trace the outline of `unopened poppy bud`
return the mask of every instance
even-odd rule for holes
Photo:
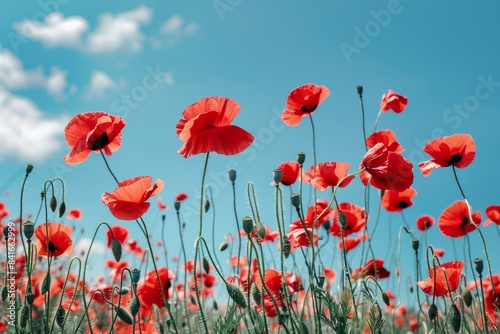
[[[228,243],[224,241],[224,242],[221,243],[219,247],[219,251],[221,251],[221,252],[227,249],[228,247]]]
[[[213,307],[216,312],[218,309],[218,304],[214,299],[213,303]]]
[[[327,231],[329,231],[331,226],[331,222],[329,220],[325,222],[322,225],[323,228]]]
[[[177,212],[179,211],[181,206],[181,202],[179,201],[175,201],[174,203],[174,207]]]
[[[204,207],[204,211],[205,213],[209,211],[210,207],[210,201],[207,199],[205,202]]]
[[[62,305],[59,305],[58,309],[57,309],[55,317],[56,321],[57,324],[61,327],[63,326],[65,317],[65,310]]]
[[[140,306],[140,302],[137,296],[138,295],[134,295],[131,300],[130,305],[130,310],[133,317],[135,317],[139,310]]]
[[[475,268],[478,274],[481,275],[482,275],[483,267],[483,260],[479,258],[476,258],[474,261]]]
[[[283,175],[283,172],[279,169],[275,169],[273,172],[273,179],[277,186],[280,183]]]
[[[409,288],[409,292],[412,293],[414,292],[414,288],[411,284],[407,287]]]
[[[432,321],[434,321],[438,314],[437,306],[435,304],[431,304],[428,311],[429,319]]]
[[[413,248],[415,252],[418,252],[419,248],[419,239],[417,238],[413,238],[411,241],[412,248]]]
[[[53,195],[50,200],[50,204],[49,205],[52,212],[56,212],[55,211],[57,208],[57,200],[55,196]]]
[[[388,295],[386,294],[388,293],[383,292],[382,294],[382,298],[384,302],[387,306],[390,306],[390,299]]]
[[[229,295],[236,303],[237,304],[243,308],[246,308],[247,304],[245,297],[243,293],[236,285],[229,283],[227,285],[226,283],[227,290]]]
[[[257,221],[256,226],[256,231],[258,236],[262,239],[264,239],[266,235],[266,232],[265,227],[263,223],[259,221]]]
[[[114,237],[111,241],[111,247],[112,253],[117,263],[118,262],[119,262],[121,258],[122,254],[122,247],[120,242],[115,238]]]
[[[115,310],[116,310],[116,315],[124,322],[129,325],[131,325],[133,324],[133,320],[131,316],[125,309],[120,306],[117,306]]]
[[[1,294],[2,300],[2,301],[6,301],[8,296],[8,289],[6,285],[5,284],[2,288]]]
[[[140,279],[140,273],[141,273],[139,269],[133,269],[131,273],[132,278],[132,282],[135,284],[137,284]]]
[[[59,207],[59,217],[61,218],[64,214],[66,210],[66,205],[64,201],[63,201]]]
[[[253,283],[251,288],[251,292],[253,300],[257,305],[260,305],[261,301],[261,295],[260,291],[258,287],[255,283]]]
[[[235,182],[237,175],[237,174],[236,170],[233,169],[228,172],[230,181],[233,183]]]
[[[166,218],[166,214],[162,214],[161,219],[162,219],[162,223],[165,223]]]
[[[246,234],[250,236],[253,230],[254,226],[252,218],[248,216],[247,216],[243,218],[242,222],[243,228]]]
[[[41,289],[41,294],[44,295],[48,292],[50,285],[50,280],[51,282],[50,275],[51,274],[46,274],[42,282]]]
[[[31,305],[33,304],[34,300],[35,297],[33,293],[29,292],[31,293],[27,293],[25,299],[28,304]]]
[[[305,154],[304,152],[301,152],[297,153],[297,162],[300,164],[298,165],[303,165],[303,164],[305,161]]]
[[[363,86],[361,85],[357,85],[356,88],[357,94],[361,97],[362,97],[363,91]]]
[[[470,290],[466,287],[462,290],[462,291],[461,295],[464,302],[467,307],[470,307],[472,304],[473,298]]]
[[[287,235],[285,234],[282,239],[283,245],[283,250],[282,248],[283,256],[286,258],[288,258],[291,252],[291,243]]]
[[[28,310],[29,312],[28,306],[24,305],[21,307],[20,314],[20,319],[19,324],[21,328],[25,328],[27,324],[29,316]]]
[[[290,196],[292,204],[296,209],[299,209],[300,207],[300,203],[301,199],[300,198],[300,194],[296,193],[295,193]]]
[[[27,164],[26,169],[26,175],[29,175],[33,170],[34,166],[31,164]]]
[[[347,218],[344,212],[340,210],[338,210],[338,219],[340,224],[343,229],[346,229],[348,226]]]
[[[23,226],[23,231],[24,235],[28,240],[31,239],[34,233],[34,223],[30,221],[27,221]]]
[[[461,325],[461,315],[459,310],[455,303],[451,304],[450,313],[451,323],[455,333],[458,333],[460,331]]]
[[[210,265],[208,260],[206,259],[208,258],[203,257],[202,261],[202,265],[204,270],[206,274],[209,274],[210,270]]]

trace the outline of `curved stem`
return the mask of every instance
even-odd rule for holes
[[[101,155],[102,156],[106,166],[108,170],[116,182],[118,185],[119,183],[119,182],[115,175],[111,169],[108,163],[103,151],[102,152],[102,148],[100,151]]]

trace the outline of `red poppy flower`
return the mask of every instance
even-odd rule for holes
[[[65,129],[65,137],[68,144],[71,148],[71,152],[64,157],[64,161],[69,164],[77,164],[85,161],[91,151],[97,151],[101,150],[108,156],[120,147],[122,136],[121,131],[126,124],[122,117],[118,116],[114,116],[104,112],[88,112],[78,114],[71,119]]]
[[[472,137],[468,134],[455,134],[450,136],[440,137],[432,140],[424,146],[423,151],[431,155],[433,159],[423,162],[419,164],[420,169],[424,176],[428,176],[434,168],[453,166],[459,168],[463,168],[471,164],[475,157],[476,151],[475,144]]]
[[[443,249],[435,248],[434,251],[434,255],[440,257],[444,256],[445,252],[445,250]]]
[[[157,203],[160,210],[166,210],[168,209],[168,205],[164,204],[162,200],[162,197],[161,196],[157,198]]]
[[[352,270],[352,276],[355,280],[369,276],[372,276],[376,278],[381,279],[386,278],[390,276],[390,272],[386,269],[383,266],[384,261],[380,259],[369,259],[363,267],[356,269]]]
[[[335,281],[335,280],[337,276],[336,271],[332,269],[327,267],[324,267],[323,272],[323,274],[327,280],[327,281],[331,282]]]
[[[72,249],[72,240],[70,236],[74,229],[64,224],[52,222],[40,225],[35,229],[34,233],[37,239],[36,238],[35,244],[37,248],[39,256],[66,256],[71,255]],[[48,227],[48,235],[46,232]]]
[[[113,236],[122,244],[128,239],[129,233],[128,229],[120,225],[113,225],[115,226],[111,226],[111,231],[112,229],[113,235],[109,229],[106,231],[107,237],[107,248],[111,247],[111,242],[113,238]]]
[[[387,93],[383,94],[381,101],[380,108],[383,112],[385,112],[391,109],[392,110],[397,113],[401,112],[406,108],[408,101],[407,97],[406,97],[395,92],[391,90],[390,89]]]
[[[343,229],[343,233],[344,237],[349,235],[360,231],[365,228],[366,223],[367,219],[366,217],[366,213],[364,209],[354,204],[346,202],[341,202],[338,206],[340,210],[344,213],[347,219],[347,228]],[[330,233],[335,236],[341,238],[341,225],[338,219],[338,209],[334,208],[332,213],[333,219],[330,229]]]
[[[317,164],[315,177],[311,180],[311,184],[318,190],[325,190],[329,187],[333,187],[338,186],[343,188],[347,186],[352,180],[355,176],[351,176],[344,180],[339,184],[340,181],[347,176],[349,167],[349,163],[343,162],[325,162]]]
[[[316,172],[315,166],[311,165],[309,168],[309,170],[307,171],[303,169],[302,176],[302,182],[307,183],[311,183],[311,181]]]
[[[392,130],[386,129],[388,130],[381,130],[371,134],[366,140],[366,143],[369,148],[372,148],[375,144],[380,143],[384,144],[388,151],[397,153],[401,153],[404,151],[401,145],[397,140],[395,135]]]
[[[176,195],[176,201],[177,201],[181,202],[187,199],[188,197],[187,193],[181,192]]]
[[[438,220],[438,227],[441,232],[446,236],[454,238],[461,237],[470,232],[476,229],[475,225],[479,226],[481,222],[482,217],[480,212],[478,211],[472,214],[474,225],[471,221],[470,223],[467,205],[464,201],[460,200],[455,202],[443,211]]]
[[[497,311],[500,307],[500,298],[497,297],[500,296],[500,274],[492,274],[493,281],[493,285],[490,275],[486,275],[488,276],[482,280],[482,287],[484,292],[485,308],[486,313],[489,319],[488,327],[497,329],[499,325]],[[467,283],[467,287],[471,290],[481,286],[479,280]]]
[[[240,107],[237,102],[231,99],[224,97],[215,96],[202,99],[186,108],[183,112],[183,118],[180,119],[176,127],[176,133],[184,143],[178,152],[186,158],[190,155],[211,152],[227,155],[233,155],[239,153],[252,144],[254,138],[251,134],[237,126],[230,124],[240,111]]]
[[[314,220],[316,222],[314,228],[318,229],[321,225],[331,219],[331,213],[333,209],[328,207],[329,202],[323,199],[318,199],[315,205],[310,206],[308,209],[304,219],[306,224],[306,227],[309,228],[313,227]],[[301,229],[303,224],[300,224]]]
[[[359,176],[365,187],[369,181],[373,187],[383,190],[388,190],[403,191],[410,187],[413,182],[413,165],[399,153],[389,152],[383,143],[378,143],[367,151],[360,165],[359,169],[366,169]]]
[[[412,198],[418,194],[414,188],[411,187],[401,192],[390,190],[385,191],[382,199],[381,204],[387,211],[392,212],[400,212],[404,209],[412,205],[413,205]]]
[[[68,219],[80,220],[82,216],[82,210],[78,209],[72,209],[68,211],[67,218]]]
[[[102,196],[101,200],[110,210],[113,216],[122,220],[133,220],[137,219],[147,212],[150,205],[150,203],[146,201],[151,197],[159,193],[163,188],[163,181],[158,179],[153,185],[151,185],[152,177],[148,176],[139,176],[119,182],[119,188],[115,189],[111,194],[106,192]]]
[[[141,306],[141,310],[147,313],[151,310],[154,303],[160,308],[164,307],[164,302],[162,296],[156,273],[154,269],[146,274],[144,280],[140,281],[138,285],[137,292],[140,302]],[[164,267],[160,267],[158,271],[164,294],[167,299],[169,298],[168,286],[168,282],[171,282],[174,278],[174,274]]]
[[[342,240],[339,240],[337,246],[342,252],[344,249],[344,244],[345,246],[345,250],[348,251],[349,251],[355,248],[360,244],[361,240],[361,238],[359,237],[349,238],[351,237],[347,237],[345,238],[344,239],[344,243],[342,243]]]
[[[282,171],[282,177],[280,183],[281,183],[286,186],[294,184],[298,178],[300,170],[300,165],[296,162],[284,162],[279,165],[278,169]]]
[[[424,231],[428,229],[433,226],[435,221],[433,217],[429,215],[423,215],[419,217],[418,216],[416,223],[417,228],[421,231]]]
[[[498,225],[500,225],[500,205],[492,205],[490,206],[489,206],[485,209],[488,219],[484,222],[484,226],[491,225],[489,224],[495,223]]]
[[[298,228],[290,231],[287,235],[290,242],[291,248],[291,252],[300,247],[310,247],[311,245],[309,240],[309,236],[312,237],[313,242],[316,247],[318,245],[319,235],[312,233],[312,228],[307,228],[307,232],[302,228]],[[277,246],[278,250],[280,248],[280,244],[278,242]]]
[[[300,124],[303,116],[310,114],[312,114],[319,104],[330,95],[330,91],[324,86],[320,86],[313,84],[306,84],[294,89],[289,95],[287,99],[287,108],[282,113],[282,121],[289,126],[296,126]]]
[[[458,288],[462,271],[465,265],[465,263],[461,261],[454,261],[441,264],[441,268],[438,264],[433,268],[429,269],[430,278],[421,281],[417,283],[421,290],[428,295],[433,295],[436,297],[440,297],[452,292]],[[448,292],[448,285],[450,290]]]

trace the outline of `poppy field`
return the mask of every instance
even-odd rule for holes
[[[0,331],[10,333],[378,333],[499,333],[500,270],[492,261],[497,255],[489,249],[484,235],[498,233],[500,223],[500,204],[492,203],[481,211],[473,210],[474,199],[462,185],[460,172],[472,164],[480,150],[469,133],[457,133],[432,139],[421,148],[427,159],[413,165],[397,137],[398,129],[379,129],[379,122],[386,114],[404,114],[412,95],[388,89],[381,97],[374,125],[366,121],[362,86],[355,87],[362,123],[357,131],[364,141],[364,150],[356,150],[357,161],[337,161],[334,152],[327,161],[318,161],[314,118],[331,94],[327,86],[309,83],[295,88],[282,98],[281,123],[290,128],[309,127],[312,138],[301,138],[311,149],[269,168],[269,188],[274,197],[272,219],[263,216],[254,184],[251,179],[241,179],[236,170],[226,170],[232,203],[219,203],[214,200],[206,179],[211,167],[209,162],[245,152],[257,138],[238,123],[239,102],[224,96],[205,97],[178,111],[180,120],[171,126],[179,140],[178,154],[184,157],[187,165],[194,155],[204,156],[199,175],[189,176],[200,181],[196,220],[184,223],[185,202],[193,195],[181,189],[169,208],[159,196],[168,181],[141,174],[127,179],[117,178],[120,165],[112,165],[113,154],[126,144],[124,129],[128,124],[123,117],[103,111],[82,112],[70,119],[64,131],[68,148],[63,160],[66,165],[85,164],[89,158],[102,160],[102,169],[117,186],[103,193],[100,200],[114,218],[114,223],[100,222],[87,249],[78,253],[73,250],[78,238],[68,220],[79,220],[83,213],[65,201],[64,178],[56,177],[44,182],[39,209],[24,208],[25,186],[36,166],[27,165],[19,193],[20,207],[8,207],[0,201],[0,220],[3,231],[0,254],[2,258],[1,285]],[[445,174],[454,180],[453,202],[436,217],[423,212],[413,221],[405,220],[404,211],[411,206],[418,190],[413,187],[416,173],[423,175],[428,182]],[[381,225],[380,211],[401,215],[398,238],[391,241],[397,252],[391,262],[374,245],[374,240],[389,240]],[[96,276],[88,266],[97,236],[105,237],[111,256],[103,263],[104,274]],[[465,246],[453,260],[443,260],[444,250],[439,242],[428,243],[427,233],[439,235],[438,241],[452,239]],[[215,206],[233,217],[232,223],[225,222],[224,242],[214,243]],[[161,234],[151,232],[150,211],[168,209],[168,230],[165,213],[161,215]],[[343,192],[357,182],[363,186],[357,202],[344,201]],[[194,243],[183,238],[187,228],[197,231]],[[169,240],[180,239],[181,250],[169,249]],[[245,193],[237,193],[235,184],[244,185]],[[132,236],[130,228],[133,224],[140,233]],[[402,274],[403,261],[412,269]],[[470,239],[482,248],[471,250]],[[246,209],[235,204],[245,200]]]

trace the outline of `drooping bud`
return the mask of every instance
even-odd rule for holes
[[[122,246],[119,241],[115,238],[113,238],[111,242],[111,249],[116,262],[119,262],[121,258],[122,254]]]
[[[428,311],[429,319],[432,321],[434,321],[438,314],[437,306],[435,304],[431,304]]]
[[[245,297],[243,293],[236,285],[230,283],[226,284],[226,285],[229,296],[242,308],[246,308],[247,304]]]
[[[242,221],[243,229],[247,235],[251,236],[254,226],[252,217],[247,216],[242,219]]]
[[[59,207],[59,217],[61,218],[64,214],[66,210],[66,205],[64,201],[63,201]]]
[[[129,325],[131,325],[133,324],[133,320],[131,316],[125,309],[120,306],[117,306],[116,309],[116,315],[124,322]]]
[[[469,307],[472,305],[473,298],[470,290],[466,287],[462,290],[461,295],[463,300],[466,306]]]
[[[52,197],[51,197],[49,205],[52,212],[56,212],[55,211],[57,208],[57,200],[55,196],[53,194]]]
[[[388,293],[383,292],[382,294],[382,298],[384,302],[387,306],[390,306],[390,299],[388,295],[386,294]]]
[[[417,238],[413,238],[411,241],[412,248],[413,248],[415,252],[418,252],[419,248],[419,239]]]
[[[235,182],[237,175],[237,174],[236,170],[233,169],[228,172],[230,181],[233,183]]]
[[[256,224],[256,231],[258,236],[262,239],[264,239],[266,235],[266,230],[264,225],[261,221],[257,221]]]
[[[297,162],[300,164],[298,165],[303,165],[303,164],[305,161],[305,154],[304,152],[301,152],[297,153]]]
[[[204,212],[207,213],[209,211],[210,207],[210,201],[208,199],[205,201],[204,208]]]
[[[283,172],[279,169],[275,169],[273,172],[273,179],[276,185],[280,185],[279,184],[281,181],[283,174]]]
[[[206,259],[208,258],[203,257],[202,261],[202,265],[204,270],[206,274],[209,274],[210,270],[210,265],[208,260]]]
[[[221,243],[219,247],[219,251],[221,251],[221,252],[227,249],[228,247],[228,243],[224,241],[224,242]]]

